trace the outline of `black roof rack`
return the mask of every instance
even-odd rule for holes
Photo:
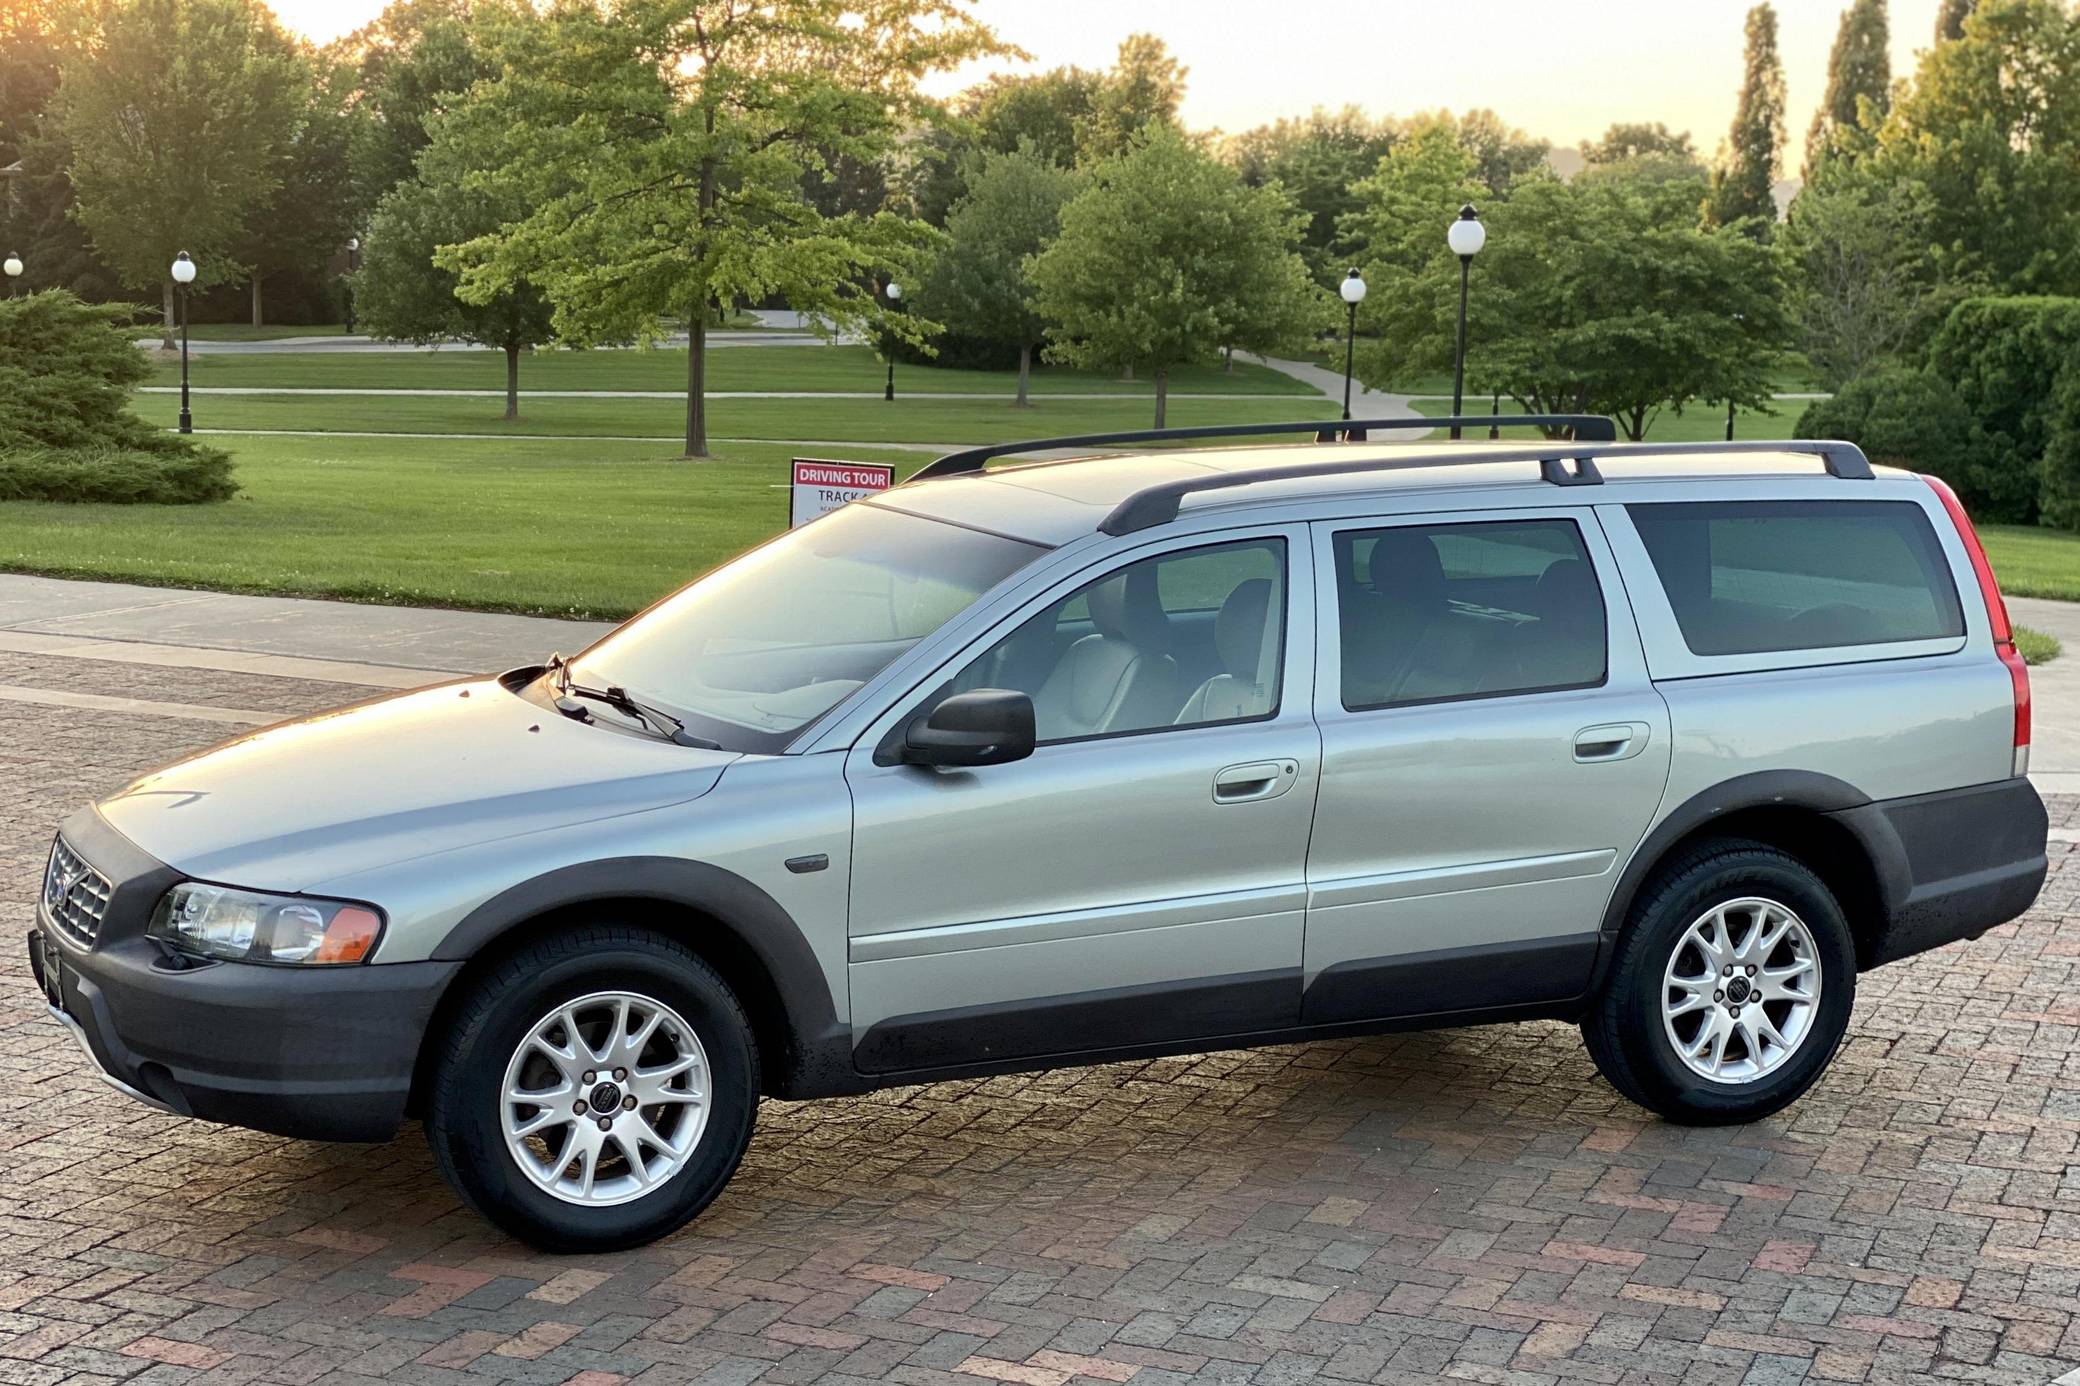
[[[1325,441],[1337,434],[1362,434],[1372,430],[1458,428],[1525,425],[1572,429],[1576,442],[1615,442],[1617,428],[1608,417],[1596,415],[1556,414],[1536,415],[1427,417],[1217,425],[1080,435],[1014,442],[970,449],[944,455],[907,478],[911,482],[979,472],[994,458],[1034,451],[1125,443],[1310,433]]]
[[[1176,519],[1183,497],[1201,492],[1295,479],[1380,471],[1513,462],[1538,462],[1542,481],[1559,486],[1600,485],[1603,481],[1595,460],[1628,456],[1709,456],[1785,452],[1817,454],[1831,477],[1868,481],[1875,477],[1867,458],[1855,444],[1837,441],[1796,440],[1657,444],[1639,443],[1588,445],[1562,442],[1484,449],[1457,457],[1426,451],[1411,457],[1330,458],[1261,468],[1209,473],[1156,484],[1121,501],[1098,527],[1110,536],[1128,534]]]

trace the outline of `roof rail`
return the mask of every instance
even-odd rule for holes
[[[1102,533],[1118,536],[1174,521],[1184,497],[1196,493],[1286,480],[1368,472],[1515,462],[1537,462],[1543,482],[1561,486],[1599,485],[1604,482],[1595,460],[1631,456],[1704,456],[1788,452],[1818,455],[1830,476],[1853,480],[1872,480],[1875,473],[1857,445],[1838,441],[1799,440],[1679,443],[1571,444],[1562,442],[1482,450],[1477,454],[1456,456],[1427,453],[1407,458],[1379,457],[1319,460],[1253,469],[1215,472],[1159,483],[1122,500],[1098,527]]]
[[[990,459],[1032,451],[1124,443],[1309,433],[1325,441],[1339,433],[1348,434],[1378,429],[1423,429],[1526,425],[1572,429],[1576,441],[1615,442],[1615,424],[1606,416],[1570,414],[1428,417],[1218,425],[1092,434],[1030,440],[974,448],[944,455],[915,472],[906,483],[980,472]]]

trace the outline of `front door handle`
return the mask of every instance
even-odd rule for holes
[[[1287,792],[1297,780],[1299,773],[1298,762],[1293,760],[1273,760],[1240,764],[1224,768],[1215,775],[1213,783],[1213,798],[1216,803],[1227,804],[1249,802],[1275,798]]]
[[[1650,737],[1649,725],[1640,721],[1592,726],[1578,731],[1573,738],[1573,759],[1581,763],[1594,763],[1626,760],[1638,755],[1646,748]]]

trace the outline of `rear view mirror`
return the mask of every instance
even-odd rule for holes
[[[1031,698],[1023,692],[999,689],[980,689],[950,696],[910,723],[904,733],[901,760],[908,763],[938,767],[977,767],[1009,763],[1032,755],[1036,740],[1035,712]]]

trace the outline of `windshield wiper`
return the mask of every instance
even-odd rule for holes
[[[596,687],[575,683],[572,678],[569,661],[559,653],[553,653],[544,667],[551,679],[558,710],[579,720],[590,720],[590,715],[576,700],[586,699],[603,703],[643,724],[646,728],[681,746],[712,750],[722,749],[721,743],[689,733],[681,720],[637,698],[618,685]]]

